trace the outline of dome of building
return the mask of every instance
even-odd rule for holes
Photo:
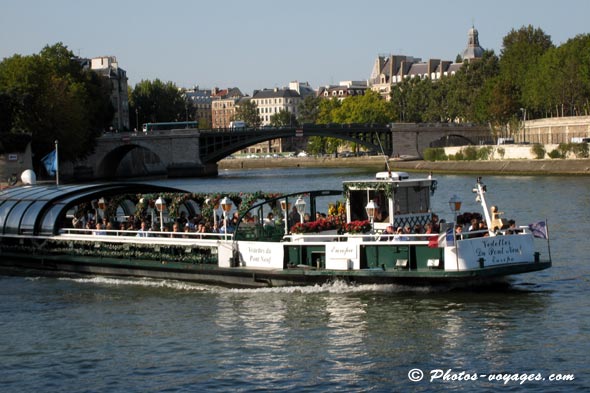
[[[478,33],[477,29],[472,26],[468,33],[468,43],[466,48],[463,52],[462,56],[463,60],[467,60],[478,59],[482,57],[484,50],[479,44]]]

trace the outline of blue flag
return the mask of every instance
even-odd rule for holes
[[[547,226],[545,221],[542,221],[530,224],[529,223],[529,228],[531,231],[534,237],[545,239],[548,239],[548,231]]]
[[[47,172],[50,176],[54,176],[56,175],[57,167],[57,155],[56,150],[54,150],[48,154],[43,158],[42,157],[42,162]]]
[[[454,229],[452,225],[451,227],[447,228],[446,233],[446,245],[449,246],[454,246],[454,235],[453,231]]]

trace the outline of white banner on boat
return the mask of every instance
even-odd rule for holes
[[[242,240],[239,244],[239,251],[242,266],[251,267],[274,268],[283,268],[284,253],[283,244],[279,243],[244,242]]]
[[[511,264],[513,263],[534,262],[534,244],[532,235],[528,234],[523,234],[519,235],[486,237],[465,240],[458,242],[459,250],[459,270],[480,268],[479,261],[482,260],[485,267]],[[449,265],[447,270],[453,270],[453,259],[449,258]]]
[[[358,244],[352,244],[345,242],[335,242],[326,245],[326,269],[340,270],[360,269],[360,264],[358,254]]]

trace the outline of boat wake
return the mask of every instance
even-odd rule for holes
[[[104,276],[78,277],[57,277],[58,280],[67,281],[75,283],[112,287],[123,287],[130,286],[159,289],[167,289],[191,292],[229,293],[242,294],[250,293],[254,294],[259,293],[311,294],[318,293],[340,294],[355,293],[421,293],[446,292],[451,288],[439,287],[421,287],[390,284],[367,284],[357,285],[338,280],[333,282],[308,286],[273,287],[255,288],[233,288],[181,281],[144,278],[125,278]],[[28,277],[29,280],[37,280],[41,277]]]

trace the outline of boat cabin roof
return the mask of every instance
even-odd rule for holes
[[[0,193],[0,235],[11,234],[44,235],[53,235],[58,233],[61,221],[65,218],[67,211],[80,203],[109,196],[130,193],[169,192],[183,192],[183,190],[162,186],[134,183],[112,183],[108,184],[66,185],[41,185],[17,187],[6,190]]]

